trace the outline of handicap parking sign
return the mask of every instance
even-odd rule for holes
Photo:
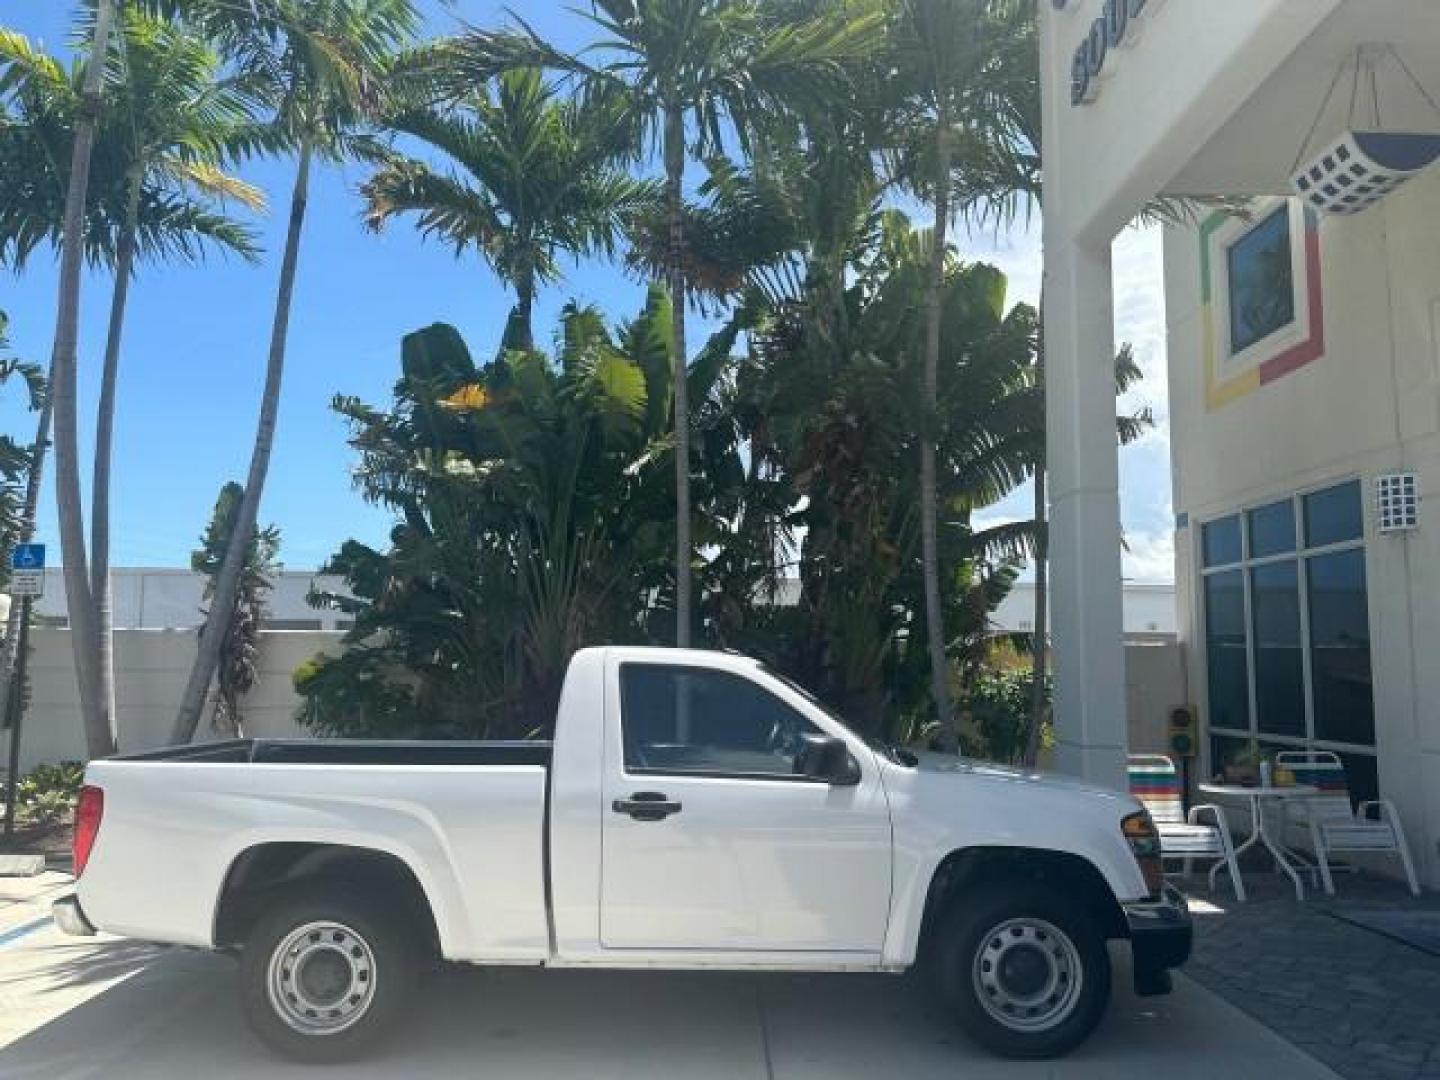
[[[12,551],[11,568],[15,570],[42,570],[45,566],[46,546],[43,544],[30,543],[16,545]]]
[[[18,544],[13,550],[11,556],[11,578],[9,591],[12,596],[37,598],[43,595],[45,575],[45,556],[46,550],[44,544]]]

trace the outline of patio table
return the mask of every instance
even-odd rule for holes
[[[1281,839],[1274,838],[1266,825],[1261,803],[1267,799],[1281,801],[1288,798],[1303,797],[1318,794],[1318,789],[1312,785],[1260,786],[1211,782],[1201,782],[1197,787],[1203,793],[1249,800],[1252,823],[1252,835],[1234,851],[1237,858],[1252,847],[1261,844],[1268,849],[1275,861],[1278,869],[1288,875],[1294,884],[1298,901],[1304,901],[1304,886],[1294,864],[1300,860],[1283,845],[1283,829]]]

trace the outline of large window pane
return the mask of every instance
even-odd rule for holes
[[[1296,546],[1296,526],[1293,500],[1287,499],[1249,512],[1247,516],[1249,529],[1250,553],[1251,558],[1260,558],[1294,551]]]
[[[626,663],[621,670],[621,715],[625,764],[630,771],[756,775],[793,775],[805,735],[818,733],[808,720],[769,692],[745,679],[721,672],[702,669]]]
[[[1345,769],[1348,789],[1353,803],[1357,806],[1361,803],[1380,798],[1376,757],[1360,754],[1340,754]]]
[[[1361,490],[1358,480],[1331,488],[1304,496],[1305,541],[1308,547],[1317,547],[1362,539],[1364,529]]]
[[[1354,550],[1307,560],[1315,734],[1316,739],[1374,746],[1374,712],[1365,563],[1363,550]]]
[[[1254,629],[1257,723],[1258,730],[1266,734],[1305,736],[1303,664],[1297,563],[1285,562],[1257,567],[1251,571],[1252,592],[1251,599]]]
[[[1248,671],[1244,609],[1243,580],[1240,570],[1208,575],[1205,579],[1205,592],[1209,703],[1209,724],[1214,727],[1249,729],[1248,688]]]
[[[1236,516],[1205,524],[1202,528],[1202,544],[1204,565],[1208,567],[1224,565],[1240,562],[1241,556],[1241,535],[1240,518]]]
[[[1250,757],[1252,745],[1250,738],[1218,734],[1210,737],[1210,760],[1212,777],[1224,778],[1227,768],[1251,761]]]

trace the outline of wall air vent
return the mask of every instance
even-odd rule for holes
[[[1398,473],[1376,477],[1376,490],[1378,531],[1382,533],[1392,533],[1413,530],[1419,526],[1419,495],[1417,477],[1412,473]]]

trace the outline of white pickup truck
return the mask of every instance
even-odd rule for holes
[[[92,762],[77,812],[76,893],[56,904],[56,920],[70,934],[108,933],[240,954],[243,1008],[259,1036],[282,1053],[307,1062],[347,1059],[371,1045],[401,1013],[420,971],[437,961],[570,967],[904,972],[922,966],[953,1020],[992,1051],[1015,1057],[1054,1057],[1080,1044],[1103,1016],[1112,982],[1106,940],[1129,939],[1137,991],[1163,994],[1191,949],[1191,921],[1182,897],[1162,880],[1156,831],[1134,798],[1072,781],[871,745],[805,692],[757,661],[718,652],[610,647],[578,652],[564,682],[553,743],[239,741],[193,746]]]

